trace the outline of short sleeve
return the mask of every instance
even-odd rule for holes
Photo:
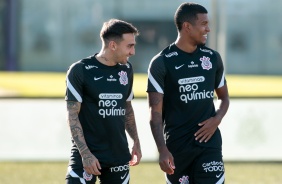
[[[134,74],[132,66],[130,62],[129,63],[128,61],[127,66],[129,69],[128,75],[130,87],[129,93],[127,98],[126,101],[131,101],[134,97],[133,88],[132,90],[133,86],[133,82],[134,78],[133,72]]]
[[[223,63],[221,57],[219,53],[215,52],[217,59],[217,68],[215,80],[215,89],[220,88],[226,84],[225,74],[224,73],[224,68]]]
[[[166,72],[166,71],[162,55],[158,55],[152,59],[149,66],[148,71],[147,91],[148,92],[156,92],[164,94],[164,83]]]
[[[66,91],[65,100],[68,101],[73,101],[82,102],[83,92],[83,74],[82,65],[78,63],[73,63],[75,64],[71,65],[67,73],[66,80]]]

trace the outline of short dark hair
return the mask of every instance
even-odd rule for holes
[[[197,21],[197,14],[202,13],[204,13],[205,14],[209,12],[206,9],[206,8],[199,4],[193,3],[182,3],[178,8],[175,13],[174,20],[176,26],[179,32],[182,28],[182,24],[185,22],[188,22],[194,25],[195,21],[196,19]]]
[[[100,36],[101,38],[104,42],[108,42],[111,38],[112,39],[117,42],[121,41],[123,39],[122,36],[124,34],[128,33],[132,33],[137,36],[138,34],[139,36],[139,32],[136,27],[135,27],[130,23],[121,20],[115,19],[110,19],[109,21],[105,22],[104,23],[100,32]]]

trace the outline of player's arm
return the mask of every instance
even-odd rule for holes
[[[217,88],[215,91],[217,95],[219,104],[219,108],[217,109],[216,114],[215,116],[210,118],[203,122],[199,123],[199,126],[203,126],[195,133],[196,140],[199,140],[199,142],[207,142],[212,136],[221,122],[227,111],[229,106],[229,96],[228,91],[227,84],[226,84],[220,88]]]
[[[129,135],[132,139],[134,142],[131,155],[132,155],[132,158],[129,164],[132,166],[138,165],[141,159],[142,155],[140,143],[138,135],[137,128],[135,120],[134,112],[131,103],[131,101],[126,101],[126,106],[125,123],[125,128]]]
[[[100,175],[101,174],[99,170],[97,169],[101,169],[98,159],[91,153],[86,143],[83,132],[81,124],[78,117],[79,111],[80,113],[81,104],[80,102],[68,101],[67,102],[67,121],[69,125],[72,137],[74,141],[77,146],[80,153],[82,157],[83,166],[87,173],[96,175]]]
[[[156,92],[148,92],[149,105],[150,111],[150,124],[152,133],[158,149],[160,155],[159,158],[159,164],[162,170],[168,174],[173,174],[175,168],[172,154],[169,151],[165,143],[163,133],[163,120],[162,116],[163,100],[163,94]]]
[[[219,124],[225,115],[229,107],[229,96],[227,84],[224,85],[224,86],[215,90],[218,98],[218,100],[220,104],[219,103],[219,108],[217,109],[216,113],[217,114],[213,117],[217,119]]]

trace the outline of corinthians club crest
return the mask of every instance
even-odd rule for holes
[[[189,176],[181,176],[183,177],[179,179],[180,184],[189,184]]]
[[[120,84],[124,85],[124,86],[128,84],[128,80],[127,73],[124,71],[122,71],[117,74],[121,77],[119,78]]]
[[[200,57],[200,61],[203,63],[201,65],[203,69],[208,70],[212,68],[212,63],[210,62],[210,58],[205,56],[204,55],[201,59]]]
[[[92,174],[88,174],[85,170],[83,173],[83,178],[87,181],[92,181],[90,180],[94,177],[93,176]]]

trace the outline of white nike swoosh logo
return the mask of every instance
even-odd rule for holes
[[[216,178],[218,178],[222,175],[222,171],[219,175],[216,175]]]
[[[182,67],[183,66],[185,65],[183,64],[179,66],[175,66],[175,68],[176,70]]]
[[[126,176],[128,172],[126,172],[124,176],[121,176],[122,181]]]
[[[103,78],[103,76],[98,78],[94,77],[94,80],[98,80],[102,78]]]

